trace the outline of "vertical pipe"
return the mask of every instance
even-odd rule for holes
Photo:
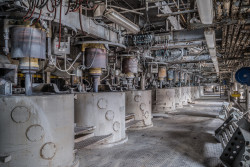
[[[97,94],[98,90],[98,85],[100,77],[101,76],[93,76],[93,81],[94,79],[93,84],[93,92],[96,92]]]
[[[26,73],[25,76],[25,94],[28,95],[32,95],[32,89],[31,78],[31,74],[30,73]]]
[[[220,85],[219,86],[220,97],[221,99],[221,75],[219,73],[219,81]]]
[[[145,90],[145,75],[142,74],[141,80],[140,83],[141,90]]]
[[[160,89],[162,89],[162,87],[163,81],[160,81]]]

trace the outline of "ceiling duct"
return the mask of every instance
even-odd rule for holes
[[[215,35],[215,31],[213,29],[209,29],[204,31],[205,37],[209,51],[210,55],[214,65],[216,72],[219,73],[218,60],[217,61],[216,50]]]
[[[197,0],[197,3],[199,15],[202,23],[205,24],[212,24],[213,22],[213,18],[214,14],[213,9],[213,4],[212,0]]]
[[[113,9],[110,9],[106,10],[106,11],[104,15],[107,19],[119,25],[124,28],[131,33],[135,34],[139,32],[140,30],[140,28],[135,24],[119,13]]]

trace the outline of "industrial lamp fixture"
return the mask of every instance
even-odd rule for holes
[[[104,14],[105,17],[109,20],[119,25],[124,28],[131,33],[135,34],[139,32],[140,30],[140,28],[135,24],[119,13],[113,9],[108,9]]]

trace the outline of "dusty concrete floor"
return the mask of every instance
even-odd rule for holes
[[[204,167],[216,167],[220,166],[220,162],[219,157],[222,151],[222,146],[214,139],[214,130],[222,124],[221,120],[215,118],[221,107],[223,100],[213,96],[209,95],[200,99],[196,100],[196,104],[188,105],[172,114],[167,118],[161,119],[157,118],[153,120],[154,127],[148,129],[137,131],[127,131],[128,139],[128,143],[117,146],[111,148],[90,150],[83,149],[78,152],[81,167]]]

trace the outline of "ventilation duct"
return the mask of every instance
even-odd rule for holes
[[[140,30],[140,28],[135,24],[119,13],[113,9],[109,9],[105,12],[104,16],[109,20],[119,25],[124,28],[131,33],[135,34],[139,32]]]
[[[202,23],[205,24],[212,24],[213,22],[213,18],[214,14],[213,9],[213,4],[212,0],[197,0],[197,3],[199,15]]]
[[[205,31],[204,30],[205,37],[209,51],[211,58],[215,68],[216,72],[219,73],[218,60],[217,61],[216,50],[215,35],[215,31],[213,29],[209,29]]]

